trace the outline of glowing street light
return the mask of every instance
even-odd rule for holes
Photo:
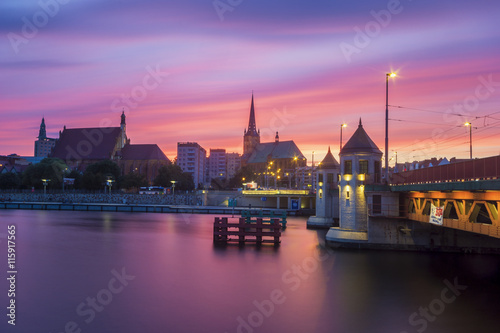
[[[386,73],[386,107],[385,128],[385,178],[387,185],[389,182],[389,161],[388,132],[388,87],[389,77],[394,78],[397,74],[392,72],[390,73]]]
[[[469,139],[470,143],[470,158],[472,161],[472,126],[471,122],[466,122],[464,125],[467,127],[469,127],[470,141]]]
[[[175,183],[176,185],[177,181],[173,180],[169,182],[173,183],[172,184],[172,194],[175,195]]]
[[[46,188],[48,184],[51,180],[52,179],[41,179],[43,183],[44,189],[44,197],[46,194]]]
[[[340,148],[339,152],[342,148],[342,138],[343,128],[347,127],[347,125],[348,124],[344,123],[340,125]]]

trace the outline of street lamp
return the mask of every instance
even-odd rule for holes
[[[466,122],[464,125],[467,127],[469,127],[470,141],[469,139],[470,147],[470,158],[472,161],[472,126],[471,122]]]
[[[298,186],[297,177],[297,163],[298,157],[296,156],[294,156],[295,167],[294,171],[295,183],[295,188],[299,187]]]
[[[108,188],[109,193],[111,196],[111,191],[113,180],[110,178],[109,177],[106,181]]]
[[[50,183],[51,179],[41,179],[43,183],[44,189],[44,197],[46,194],[46,188],[48,184],[49,181]]]
[[[172,184],[172,194],[175,195],[175,184],[178,182],[173,180],[169,182],[173,183]]]
[[[313,193],[315,191],[314,172],[314,153],[316,152],[312,151],[312,163],[311,180],[312,189]]]
[[[387,184],[389,184],[389,167],[388,160],[389,162],[388,153],[388,87],[389,77],[394,77],[397,75],[396,74],[392,72],[390,73],[386,73],[386,97],[385,128],[385,179]]]
[[[348,124],[344,123],[340,125],[340,148],[339,153],[342,148],[342,136],[343,128],[347,127],[347,125]]]

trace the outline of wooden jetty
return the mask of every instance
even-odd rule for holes
[[[273,219],[279,218],[283,228],[286,228],[287,220],[287,212],[284,210],[266,210],[241,210],[241,217],[244,217],[247,223],[255,223],[255,218],[262,218],[263,222],[271,223]]]
[[[246,218],[242,217],[238,219],[238,223],[231,223],[228,221],[228,217],[216,217],[214,223],[214,243],[240,242],[238,243],[253,242],[258,244],[269,243],[279,246],[281,233],[281,227],[279,219],[276,218],[266,222],[261,218],[256,219],[255,223],[247,223]],[[235,237],[229,237],[231,236],[237,236]]]

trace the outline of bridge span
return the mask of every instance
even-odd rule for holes
[[[443,222],[442,226],[455,229],[476,233],[493,237],[500,238],[500,156],[492,157],[414,170],[393,174],[391,179],[390,192],[399,193],[399,210],[398,215],[420,222],[430,222],[431,206],[443,207]],[[385,209],[385,213],[394,212],[394,209]],[[372,203],[371,210],[372,215],[375,208]],[[380,209],[374,211],[383,214]]]

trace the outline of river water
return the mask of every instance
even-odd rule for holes
[[[213,215],[2,210],[0,214],[0,259],[3,279],[0,283],[0,301],[3,307],[0,325],[0,332],[31,332],[35,333],[84,332],[94,333],[109,332],[131,333],[148,332],[314,332],[367,333],[436,332],[498,332],[500,325],[498,306],[500,298],[500,256],[423,253],[405,253],[378,251],[327,251],[323,245],[325,231],[306,230],[304,218],[290,218],[279,247],[254,245],[215,247],[212,241]],[[7,234],[9,225],[16,225],[16,326],[8,325],[7,309],[9,284],[7,280]]]

